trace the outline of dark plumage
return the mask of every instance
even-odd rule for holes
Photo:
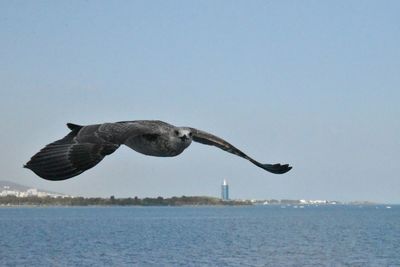
[[[75,176],[93,167],[97,164],[106,156],[113,153],[122,144],[126,145],[138,152],[147,155],[163,157],[172,157],[180,154],[191,144],[192,140],[203,144],[215,146],[219,148],[248,160],[257,166],[272,173],[278,174],[287,173],[292,167],[287,164],[262,164],[253,159],[226,141],[216,136],[200,130],[188,127],[177,127],[161,121],[122,121],[124,122],[108,123],[84,126],[68,123],[67,125],[71,132],[63,138],[47,145],[31,158],[31,160],[23,166],[30,169],[39,176],[48,180],[64,180]]]

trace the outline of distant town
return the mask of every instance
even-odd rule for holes
[[[48,197],[55,198],[72,197],[72,196],[64,194],[51,192],[43,190],[40,190],[36,188],[32,188],[27,186],[25,186],[11,182],[5,181],[0,181],[0,197],[13,196],[20,198],[29,197]]]
[[[49,205],[72,206],[102,205],[106,206],[111,205],[116,205],[125,206],[129,205],[146,206],[171,206],[194,205],[276,205],[302,207],[305,205],[334,205],[341,204],[368,205],[377,204],[366,201],[360,201],[345,203],[339,201],[323,200],[308,200],[302,199],[298,200],[284,199],[280,200],[272,199],[265,200],[245,199],[229,199],[229,185],[225,179],[221,186],[221,198],[204,196],[186,196],[166,198],[161,197],[151,198],[140,198],[136,197],[122,198],[115,198],[113,195],[108,198],[101,198],[97,197],[91,198],[78,197],[29,187],[6,181],[0,181],[0,206],[30,205]]]
[[[4,186],[1,191],[0,194],[1,197],[9,196],[13,196],[21,198],[26,197],[30,197],[34,196],[39,197],[50,197],[54,198],[63,197],[69,197],[69,196],[61,194],[39,191],[38,189],[34,188],[27,189],[26,191],[19,191],[11,189],[7,186]]]

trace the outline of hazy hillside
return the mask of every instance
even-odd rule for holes
[[[24,192],[30,189],[34,188],[35,187],[27,186],[23,185],[8,181],[0,181],[0,191],[5,190],[11,191],[15,191]],[[39,191],[45,193],[51,194],[64,195],[64,194],[59,193],[41,189],[36,189]]]
[[[0,181],[0,189],[2,189],[6,188],[10,190],[21,191],[25,191],[33,187],[30,187],[18,184],[13,182],[7,181]],[[40,190],[43,191],[45,190]]]

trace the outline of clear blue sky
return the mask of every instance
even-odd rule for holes
[[[0,116],[2,124],[0,134],[0,179],[76,195],[93,196],[145,196],[202,195],[219,196],[223,178],[229,180],[232,198],[272,198],[350,200],[365,200],[400,203],[400,16],[400,1],[0,1]],[[223,137],[260,161],[290,163],[295,168],[286,175],[272,175],[242,159],[217,149],[194,143],[181,156],[174,158],[147,157],[123,147],[92,169],[79,176],[63,182],[51,182],[43,180],[21,166],[35,153],[46,144],[62,137],[68,133],[65,123],[91,124],[136,119],[160,119],[176,125],[197,127]]]

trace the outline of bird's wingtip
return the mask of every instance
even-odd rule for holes
[[[288,165],[290,164],[284,164],[282,165],[278,163],[279,164],[264,164],[261,166],[260,167],[264,168],[263,169],[275,174],[283,174],[291,170],[292,168],[293,167]]]

